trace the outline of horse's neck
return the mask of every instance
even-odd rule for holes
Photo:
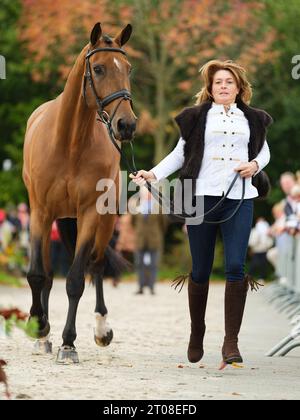
[[[83,146],[87,147],[87,143],[91,137],[91,133],[93,129],[95,120],[95,111],[90,110],[86,105],[82,97],[82,88],[84,69],[85,64],[84,59],[85,55],[85,51],[83,50],[77,59],[75,64],[70,73],[66,83],[65,88],[62,94],[59,108],[57,130],[57,139],[59,147],[63,148],[66,152],[74,154],[80,153]]]

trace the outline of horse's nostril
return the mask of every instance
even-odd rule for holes
[[[127,139],[132,138],[134,131],[135,133],[136,127],[136,122],[127,122],[123,119],[119,119],[121,120],[118,120],[118,131],[120,132],[121,136],[123,139]]]
[[[125,129],[126,129],[126,123],[123,119],[119,119],[118,122],[118,130],[121,131]]]

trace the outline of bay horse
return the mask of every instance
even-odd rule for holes
[[[48,304],[53,278],[49,261],[51,228],[53,221],[57,220],[61,235],[72,257],[72,263],[67,276],[66,287],[69,303],[66,324],[62,335],[63,341],[57,356],[57,363],[78,363],[79,359],[74,344],[76,337],[76,318],[77,308],[85,287],[85,274],[88,265],[96,288],[96,317],[95,340],[98,345],[105,346],[111,342],[113,334],[107,323],[107,311],[103,295],[103,270],[107,260],[116,267],[121,264],[121,260],[108,245],[114,228],[116,214],[99,214],[96,209],[96,203],[100,193],[96,191],[96,183],[102,179],[111,179],[115,182],[117,204],[119,196],[119,173],[120,155],[110,139],[107,128],[104,123],[111,122],[111,129],[119,148],[123,140],[132,141],[136,127],[136,118],[132,109],[129,78],[131,66],[122,47],[129,39],[133,30],[129,23],[114,39],[102,33],[101,24],[97,23],[91,32],[90,41],[80,53],[69,75],[63,92],[55,99],[43,104],[33,112],[27,123],[24,146],[23,180],[28,191],[31,213],[30,229],[31,247],[31,260],[27,277],[32,293],[32,304],[29,317],[36,317],[38,321],[38,338],[47,344],[44,350],[51,352],[51,345],[48,341],[50,330]]]

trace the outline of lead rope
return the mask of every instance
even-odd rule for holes
[[[183,213],[184,217],[173,211],[176,210],[174,202],[171,199],[170,205],[163,196],[161,192],[156,189],[147,181],[145,185],[148,190],[159,203],[162,206],[164,202],[170,214],[175,216],[177,218],[186,222],[186,218],[190,218],[194,220],[202,219],[206,216],[211,213],[220,206],[222,202],[226,199],[233,187],[237,179],[240,176],[238,172],[234,178],[225,195],[224,194],[217,204],[209,210],[201,215],[196,217],[189,214]],[[237,212],[241,206],[243,202],[245,193],[245,179],[243,179],[242,196],[236,208],[232,214],[228,217],[219,221],[209,221],[203,220],[203,223],[210,224],[219,224],[224,223],[232,218]],[[129,163],[126,157],[118,145],[118,149],[121,155],[121,157],[125,158],[125,162],[128,170],[135,175],[138,171],[135,164],[134,155],[134,147],[132,141],[130,141],[132,166]],[[114,144],[117,144],[115,141]]]

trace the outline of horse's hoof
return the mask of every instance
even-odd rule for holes
[[[79,362],[78,354],[75,348],[76,347],[64,346],[63,346],[59,348],[59,349],[56,361],[57,364],[69,365],[72,364],[78,364]]]
[[[39,355],[52,354],[52,343],[48,340],[49,336],[42,339],[37,339],[34,345],[33,355]]]
[[[101,347],[105,347],[109,345],[111,342],[113,338],[113,332],[114,331],[110,330],[104,336],[100,337],[98,337],[95,333],[94,335],[94,339],[96,344]]]

